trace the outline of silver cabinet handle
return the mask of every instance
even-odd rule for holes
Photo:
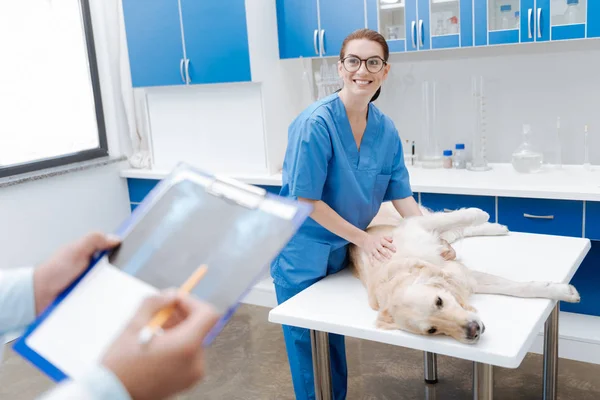
[[[552,220],[554,219],[554,215],[547,215],[543,216],[528,214],[529,213],[525,213],[522,215],[526,218],[535,219],[539,219]]]
[[[423,20],[419,20],[419,34],[418,34],[420,41],[420,46],[423,47],[424,47],[424,37],[423,24]]]
[[[411,23],[411,37],[413,45],[413,49],[417,47],[416,38],[416,33],[417,35],[416,28],[416,23],[417,22],[413,21]]]
[[[320,43],[322,54],[322,55],[326,54],[326,53],[324,42],[324,38],[325,32],[324,28],[321,32]]]
[[[186,58],[185,63],[186,81],[187,84],[191,83],[190,75],[189,74],[189,64],[190,60]]]
[[[531,29],[532,21],[533,9],[529,8],[531,9],[528,9],[528,37],[530,40],[533,36],[532,30]]]
[[[183,82],[183,83],[187,83],[185,78],[184,76],[184,72],[183,68],[184,64],[184,59],[182,58],[180,62],[180,72],[181,78]]]
[[[538,8],[537,17],[537,37],[540,38],[542,37],[541,26],[541,20],[542,12],[542,8]]]
[[[317,45],[318,30],[316,29],[314,30],[313,43],[316,56],[317,55],[319,55],[319,53]]]

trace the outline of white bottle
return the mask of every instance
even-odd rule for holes
[[[507,4],[500,6],[501,18],[501,29],[505,30],[513,28],[513,24],[512,24],[510,16],[512,7],[508,4]]]
[[[462,143],[457,143],[455,146],[455,153],[453,160],[453,164],[455,169],[465,169],[466,167],[465,145]]]
[[[579,13],[580,14],[579,0],[566,0],[567,4],[567,8],[564,14],[565,24],[575,24],[580,23]]]

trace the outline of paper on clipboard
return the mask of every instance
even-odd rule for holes
[[[209,344],[223,327],[249,289],[263,276],[272,259],[279,253],[311,211],[310,206],[265,193],[262,189],[224,180],[216,180],[211,176],[182,165],[162,181],[135,210],[131,218],[120,230],[122,242],[118,249],[102,257],[94,267],[35,323],[30,332],[15,345],[15,350],[26,357],[35,354],[30,359],[41,357],[53,372],[43,371],[58,380],[63,377],[77,377],[88,367],[99,361],[101,356],[127,323],[145,297],[160,290],[180,286],[202,263],[208,266],[207,273],[191,293],[198,298],[211,304],[222,314],[222,319],[208,336],[205,345]]]

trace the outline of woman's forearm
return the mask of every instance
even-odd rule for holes
[[[313,211],[310,216],[317,222],[325,228],[333,233],[358,246],[361,246],[367,233],[348,222],[324,202],[320,200],[318,201],[301,198],[298,200],[310,203],[313,207]]]
[[[413,196],[408,197],[403,199],[397,200],[393,200],[392,202],[394,206],[400,215],[404,218],[415,216],[419,216],[423,215],[419,206]]]

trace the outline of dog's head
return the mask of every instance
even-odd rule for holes
[[[446,335],[464,343],[473,344],[478,342],[485,329],[484,325],[472,308],[468,306],[462,294],[453,289],[451,285],[441,277],[437,279],[433,277],[422,282],[415,282],[409,285],[403,285],[401,281],[395,282],[391,280],[384,291],[385,292],[380,301],[380,310],[378,318],[378,326],[385,329],[401,329],[412,333],[424,335]]]

